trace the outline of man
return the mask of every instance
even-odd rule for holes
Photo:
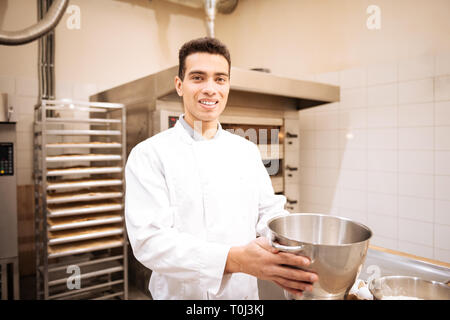
[[[312,282],[317,281],[317,275],[291,267],[305,267],[310,263],[306,258],[278,251],[271,247],[267,238],[267,220],[275,215],[288,214],[284,209],[286,197],[274,194],[270,178],[264,166],[257,145],[222,129],[218,119],[225,108],[230,87],[230,56],[226,47],[216,39],[202,38],[184,44],[179,53],[179,73],[175,80],[176,92],[183,98],[184,113],[174,127],[158,134],[138,144],[131,152],[126,167],[126,223],[130,243],[137,260],[153,271],[149,288],[154,299],[258,299],[257,278],[273,281],[293,294],[312,289]]]

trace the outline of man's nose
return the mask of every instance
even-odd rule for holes
[[[209,95],[214,95],[217,91],[215,87],[215,84],[213,80],[208,80],[205,84],[205,85],[202,90],[203,93]]]

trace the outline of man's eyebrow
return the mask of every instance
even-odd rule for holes
[[[206,75],[206,72],[199,70],[193,70],[189,72],[188,75],[198,74],[202,75]],[[216,76],[220,75],[221,76],[225,76],[229,77],[229,74],[227,73],[221,72],[217,72],[213,74]]]

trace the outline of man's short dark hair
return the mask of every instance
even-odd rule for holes
[[[225,45],[217,39],[209,37],[204,37],[189,41],[182,46],[179,51],[179,68],[178,75],[181,80],[184,80],[186,66],[185,65],[186,58],[190,55],[196,53],[206,53],[222,55],[228,62],[229,66],[229,73],[231,66],[231,59],[229,51]]]

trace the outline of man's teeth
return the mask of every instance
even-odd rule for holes
[[[211,105],[213,105],[217,103],[215,102],[201,101],[202,104]]]

